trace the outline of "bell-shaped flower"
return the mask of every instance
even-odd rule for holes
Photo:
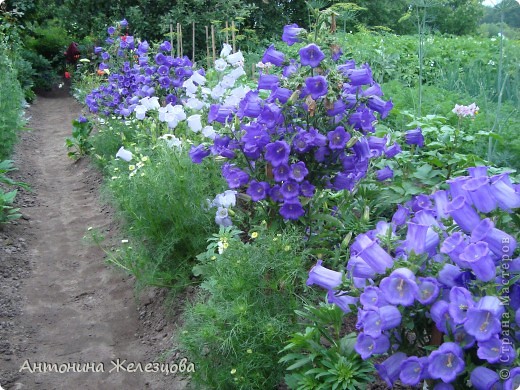
[[[292,164],[290,167],[289,177],[299,183],[303,182],[305,178],[309,172],[305,165],[304,161],[299,161],[299,162]]]
[[[382,334],[376,337],[371,336],[362,332],[358,334],[354,348],[363,360],[369,359],[372,355],[382,354],[389,350],[390,344],[389,338],[386,335]]]
[[[471,372],[470,376],[471,388],[478,390],[498,390],[502,389],[502,385],[499,376],[496,371],[483,366],[476,366]]]
[[[222,72],[227,68],[228,64],[225,59],[220,58],[218,59],[216,59],[214,66],[215,70],[219,71],[217,72]]]
[[[254,202],[259,201],[265,199],[268,193],[269,188],[269,184],[266,182],[259,182],[255,180],[251,180],[249,184],[249,186],[246,192],[251,198]]]
[[[456,196],[448,205],[447,210],[449,214],[462,229],[467,233],[471,232],[480,222],[480,218],[477,212],[468,204],[463,196]]]
[[[394,383],[399,377],[400,372],[402,363],[407,357],[406,353],[400,352],[396,352],[389,357],[380,364],[375,364],[374,366],[380,376],[386,383],[391,389]]]
[[[312,267],[309,272],[309,276],[307,280],[306,285],[317,285],[327,290],[331,290],[338,286],[342,283],[342,275],[340,272],[334,271],[322,266],[322,260],[318,260],[316,265]]]
[[[207,126],[205,126],[202,130],[202,134],[206,137],[212,139],[213,139],[216,137],[216,133],[213,127],[214,126],[209,125]]]
[[[273,167],[276,167],[283,163],[287,163],[288,161],[290,150],[290,146],[284,141],[275,141],[275,142],[267,144],[266,147],[265,159],[270,162]]]
[[[490,339],[501,331],[501,317],[504,311],[504,308],[499,299],[495,296],[483,296],[474,307],[468,309],[466,321],[464,323],[464,329],[478,341],[485,341]]]
[[[379,337],[383,331],[389,330],[395,328],[400,325],[402,318],[400,311],[394,305],[386,305],[379,307],[372,307],[368,309],[362,309],[358,311],[358,320],[356,326],[358,328],[362,328],[365,334],[375,337]]]
[[[463,253],[469,242],[468,237],[463,233],[459,232],[455,232],[443,241],[442,246],[441,244],[440,252],[448,255],[453,262],[460,267],[467,268],[471,268],[470,263],[464,261],[459,257]]]
[[[361,68],[354,68],[346,69],[342,71],[349,79],[350,85],[354,86],[369,85],[373,82],[372,74],[371,70],[369,66],[365,66]],[[339,71],[339,66],[338,69]]]
[[[479,279],[485,282],[492,280],[496,275],[496,266],[490,255],[490,252],[488,246],[485,242],[479,241],[479,242],[470,244],[465,248],[463,252],[459,257],[461,260],[469,264],[472,270]]]
[[[397,210],[394,214],[392,218],[392,223],[397,226],[401,226],[402,225],[406,222],[409,215],[410,215],[410,211],[407,207],[400,205],[398,205],[398,209]]]
[[[281,216],[285,219],[290,220],[296,220],[305,215],[305,211],[301,203],[297,197],[296,198],[286,199],[283,204],[280,208],[279,212]]]
[[[136,115],[136,119],[143,120],[146,116],[147,108],[143,105],[137,105],[134,109],[134,111]]]
[[[415,386],[427,376],[428,357],[423,357],[411,356],[406,359],[402,362],[399,377],[403,384],[411,386]]]
[[[470,177],[464,176],[460,176],[449,180],[447,182],[449,186],[449,193],[452,200],[453,200],[459,196],[465,197],[464,198],[469,205],[471,205],[472,201],[471,197],[467,191],[463,187],[468,180],[470,180]]]
[[[421,254],[425,252],[426,238],[429,227],[430,226],[409,222],[408,227],[406,238],[401,247],[409,253]]]
[[[224,42],[223,47],[220,53],[220,57],[224,58],[231,54],[232,52],[232,46]]]
[[[453,329],[455,325],[449,313],[449,303],[444,300],[438,300],[431,306],[430,311],[431,317],[434,322],[437,329],[444,333],[448,333],[448,329]]]
[[[392,100],[386,101],[383,100],[377,96],[371,96],[368,100],[367,104],[370,109],[375,111],[379,113],[381,118],[381,119],[385,119],[388,115],[393,106]]]
[[[205,146],[201,144],[197,146],[192,145],[191,149],[190,150],[189,155],[193,163],[200,164],[204,158],[208,156],[210,154],[210,150],[208,150],[204,147]]]
[[[503,386],[503,390],[517,390],[520,386],[520,367],[516,367],[509,371],[509,378],[505,381]]]
[[[285,25],[283,29],[282,40],[284,42],[289,46],[292,46],[293,44],[301,41],[301,38],[298,36],[302,34],[306,31],[302,28],[301,28],[296,24],[292,24],[288,25]]]
[[[203,109],[206,105],[204,102],[194,97],[189,97],[191,98],[188,98],[185,104],[186,107],[193,110],[199,111]]]
[[[445,342],[436,350],[431,353],[428,358],[428,371],[432,379],[441,379],[443,382],[448,383],[454,381],[456,377],[464,371],[465,367],[465,363],[463,357],[463,351],[456,343],[450,342]]]
[[[210,108],[208,115],[208,123],[213,123],[211,122],[216,121],[220,123],[225,124],[228,119],[230,118],[233,113],[233,108],[217,104],[212,104]]]
[[[343,292],[337,292],[332,290],[328,290],[327,299],[328,303],[334,304],[338,306],[343,312],[348,314],[352,311],[350,306],[356,306],[359,298],[350,296]]]
[[[202,129],[201,116],[200,114],[195,114],[193,115],[192,115],[186,119],[187,121],[188,126],[192,131],[196,133],[201,131]]]
[[[220,207],[228,208],[236,206],[236,199],[237,191],[231,190],[227,190],[222,193],[217,195],[211,204]]]
[[[491,188],[489,184],[489,179],[486,177],[470,178],[462,185],[462,189],[466,191],[469,195],[474,206],[476,207],[478,211],[486,213],[493,211],[496,207],[496,201],[491,192]]]
[[[369,266],[364,260],[357,256],[352,256],[349,260],[346,268],[348,272],[352,277],[363,278],[375,278],[376,274],[372,267]]]
[[[491,177],[491,194],[496,200],[499,206],[502,210],[509,211],[512,209],[520,207],[520,190],[517,189],[512,185],[508,174],[504,174],[498,175]]]
[[[382,279],[380,283],[380,288],[388,302],[395,305],[411,306],[419,293],[417,284],[415,280],[415,276],[412,271],[406,268],[398,268],[392,272],[389,276]]]
[[[265,74],[260,74],[258,81],[258,89],[261,90],[272,90],[270,91],[277,89],[279,85],[279,79],[277,75]]]
[[[366,235],[359,235],[356,239],[356,244],[359,244],[359,252],[357,255],[369,265],[376,273],[383,274],[389,268],[393,267],[393,258],[376,242],[372,240]]]
[[[215,219],[215,223],[221,226],[225,227],[232,226],[232,221],[228,213],[228,209],[223,207],[219,207],[216,213]]]
[[[300,60],[301,65],[304,66],[308,65],[313,68],[318,67],[323,59],[326,59],[324,54],[317,45],[312,43],[304,47],[299,50]]]
[[[393,170],[388,166],[386,166],[382,169],[378,170],[375,172],[377,180],[382,182],[383,181],[393,178],[394,174]]]
[[[127,162],[131,161],[133,157],[133,156],[131,152],[127,150],[122,146],[118,151],[116,155],[116,158],[119,158]]]
[[[482,241],[488,244],[489,249],[498,257],[502,258],[504,256],[511,257],[516,249],[517,245],[515,238],[501,230],[495,228],[494,224],[488,217],[479,223],[473,230],[471,236],[471,241],[474,242]]]
[[[222,168],[222,174],[228,185],[232,189],[239,188],[246,185],[249,181],[249,175],[245,172],[239,168],[233,165],[229,164],[225,164]]]
[[[424,145],[424,137],[422,133],[422,130],[419,126],[415,129],[409,130],[405,132],[405,142],[410,145],[416,145],[419,147],[423,147]]]
[[[432,194],[432,197],[434,201],[434,209],[436,213],[437,218],[440,219],[444,219],[448,217],[447,208],[449,201],[448,197],[448,193],[444,190],[439,190]]]
[[[402,150],[400,146],[397,142],[394,142],[394,144],[385,148],[385,156],[388,158],[392,158],[396,155],[402,152]]]
[[[451,288],[449,296],[450,300],[448,308],[449,313],[455,324],[460,324],[465,322],[467,318],[467,311],[475,305],[471,292],[465,288],[456,286]]]
[[[314,100],[316,100],[321,97],[326,95],[328,91],[328,84],[326,78],[320,75],[316,75],[318,76],[310,77],[306,78],[305,83],[307,92],[309,93]]]
[[[362,294],[360,296],[359,300],[361,304],[362,304],[364,308],[377,307],[388,305],[388,303],[383,293],[378,286],[369,286],[364,289]],[[352,259],[348,262],[350,263]]]
[[[425,305],[429,305],[433,303],[437,298],[439,294],[440,289],[439,288],[439,284],[436,278],[430,277],[419,277],[417,285],[418,287],[418,291],[415,297],[421,304]]]
[[[244,58],[242,52],[239,50],[238,52],[231,54],[226,57],[227,62],[232,65],[234,66],[238,66],[243,65],[244,61]]]
[[[329,148],[335,150],[341,150],[345,148],[346,143],[350,140],[351,136],[348,132],[345,131],[344,127],[338,126],[336,129],[327,133],[327,137],[329,142]]]
[[[477,166],[475,167],[470,167],[467,169],[470,176],[474,178],[481,177],[487,177],[488,166]]]
[[[275,65],[276,66],[282,66],[284,61],[285,61],[285,56],[283,52],[279,51],[276,50],[273,44],[268,47],[268,48],[264,53],[262,60],[263,63],[268,63],[268,62]]]
[[[477,355],[479,359],[484,360],[492,364],[499,362],[501,360],[502,352],[503,340],[499,339],[498,334],[488,340],[484,341],[479,341],[478,344]]]

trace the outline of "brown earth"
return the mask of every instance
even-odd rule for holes
[[[26,114],[31,117],[28,131],[23,131],[14,159],[19,170],[12,177],[30,184],[34,192],[20,190],[17,201],[24,217],[0,230],[0,388],[36,390],[68,389],[183,389],[187,382],[182,375],[153,372],[125,372],[111,363],[119,359],[126,362],[123,367],[129,368],[129,362],[142,363],[142,370],[155,371],[158,367],[145,364],[154,362],[170,363],[173,371],[183,358],[170,342],[175,330],[176,318],[166,318],[163,304],[166,293],[156,289],[147,291],[137,300],[132,277],[105,263],[103,250],[82,243],[88,227],[94,227],[103,233],[117,237],[109,208],[98,201],[98,191],[101,180],[100,174],[90,167],[87,160],[73,161],[67,157],[64,141],[71,131],[71,121],[81,113],[81,106],[64,90],[57,90],[45,96],[40,96]],[[70,371],[61,373],[39,372],[42,367],[31,372],[35,364],[57,364],[56,368]],[[85,364],[93,365],[82,366],[87,372],[72,372],[74,365]]]

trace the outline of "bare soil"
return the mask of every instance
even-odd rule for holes
[[[170,340],[175,332],[176,318],[166,318],[163,304],[166,292],[152,288],[137,299],[132,277],[105,263],[103,250],[84,244],[82,239],[90,226],[108,234],[115,234],[111,210],[98,201],[98,192],[102,177],[83,159],[77,162],[68,159],[64,141],[71,131],[71,121],[81,113],[81,106],[64,90],[57,90],[39,97],[26,114],[31,117],[28,131],[23,131],[14,159],[19,170],[11,177],[30,183],[33,192],[20,190],[17,203],[25,217],[0,229],[0,388],[33,390],[72,389],[184,389],[187,380],[177,373],[146,372],[146,364],[154,362],[180,363],[181,357]],[[40,372],[43,367],[37,364],[57,364],[50,370],[69,368],[67,372]],[[142,370],[137,366],[137,372],[126,372],[120,367],[131,368],[128,363],[141,363]],[[86,372],[71,372],[81,364],[91,364]],[[117,369],[113,362],[118,359],[125,363]],[[155,371],[150,364],[147,370]]]

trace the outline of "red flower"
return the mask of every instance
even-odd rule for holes
[[[70,79],[71,75],[70,73],[66,71],[64,74],[64,76],[66,79]]]

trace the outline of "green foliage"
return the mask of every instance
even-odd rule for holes
[[[22,115],[22,106],[24,98],[23,92],[17,78],[17,73],[15,68],[11,61],[6,55],[1,44],[0,47],[0,137],[0,160],[7,158],[10,154],[17,139],[17,132],[22,126],[24,122]]]
[[[17,190],[6,192],[4,192],[3,187],[8,186],[16,186],[27,189],[29,188],[26,183],[15,181],[6,176],[6,174],[14,170],[13,161],[9,160],[0,161],[0,184],[5,185],[0,188],[0,226],[8,223],[21,217],[23,215],[19,212],[19,208],[14,207],[14,201],[17,194]]]
[[[92,147],[89,137],[93,129],[93,125],[89,120],[80,121],[77,119],[72,120],[72,137],[66,139],[65,143],[68,149],[74,149],[68,152],[68,156],[71,158],[77,159],[85,155],[89,154]]]
[[[0,225],[8,223],[14,220],[18,219],[23,215],[19,212],[19,208],[15,208],[13,205],[17,192],[17,190],[10,191],[5,193],[0,189]]]
[[[117,256],[115,261],[134,273],[137,279],[146,284],[164,286],[173,286],[175,281],[185,281],[191,268],[190,263],[205,248],[207,235],[215,228],[212,214],[205,210],[206,198],[214,193],[215,189],[222,189],[219,167],[206,164],[194,166],[186,152],[175,151],[164,146],[158,146],[154,149],[147,151],[136,149],[131,163],[114,159],[109,166],[109,180],[107,188],[117,210],[126,223],[129,243],[121,252],[124,256]]]
[[[305,311],[296,311],[298,315],[308,321],[307,326],[304,333],[300,332],[294,333],[283,350],[286,354],[280,359],[280,363],[285,363],[289,372],[285,378],[287,384],[290,389],[307,390],[316,390],[343,389],[354,390],[364,388],[374,379],[371,374],[374,369],[371,363],[363,361],[354,349],[357,334],[353,333],[341,336],[341,331],[345,314],[338,306],[329,304],[320,304],[320,307],[305,306]]]
[[[273,389],[283,380],[284,368],[276,362],[276,357],[289,335],[297,330],[295,311],[302,303],[301,295],[306,277],[306,254],[302,247],[302,236],[292,229],[281,233],[276,233],[264,225],[250,229],[248,242],[241,241],[238,237],[239,232],[224,228],[212,237],[207,251],[198,257],[200,263],[194,270],[195,274],[202,276],[203,280],[199,292],[185,312],[185,324],[180,334],[181,342],[191,361],[198,363],[193,377],[194,388],[227,389]]]
[[[65,60],[64,57],[64,53],[72,40],[68,33],[64,28],[60,26],[58,20],[53,19],[44,24],[33,27],[30,31],[30,35],[26,37],[26,45],[28,49],[40,55],[50,62],[53,68],[57,70],[63,69]]]

